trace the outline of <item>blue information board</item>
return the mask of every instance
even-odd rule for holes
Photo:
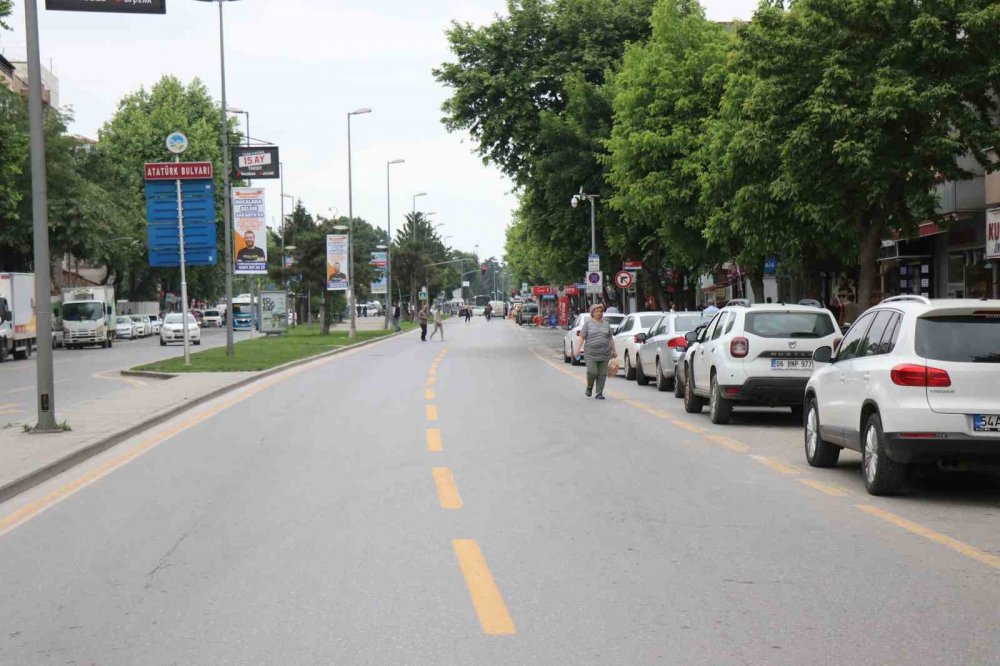
[[[181,184],[182,208],[184,219],[184,244],[186,265],[214,265],[218,263],[216,240],[214,184],[211,179],[183,180]],[[176,180],[162,181],[146,181],[145,185],[149,263],[150,267],[178,267],[180,262],[180,244],[177,214],[177,189]]]

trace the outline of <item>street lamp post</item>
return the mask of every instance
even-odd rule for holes
[[[348,189],[349,203],[349,242],[348,247],[349,255],[348,260],[349,282],[350,325],[348,338],[352,340],[357,338],[355,296],[355,282],[353,248],[353,209],[352,176],[351,131],[351,116],[371,113],[371,108],[361,108],[347,113],[348,141],[348,173],[349,185]]]
[[[583,192],[582,186],[580,192],[571,196],[571,207],[576,208],[581,200],[589,200],[591,209],[591,254],[596,254],[595,210],[595,203],[599,196],[594,194],[587,194]],[[596,295],[594,299],[596,303]]]
[[[387,233],[388,237],[386,247],[386,270],[385,270],[387,290],[385,312],[384,330],[388,330],[390,316],[389,312],[392,300],[391,263],[391,246],[392,242],[391,231],[391,208],[390,169],[391,165],[404,163],[405,159],[395,159],[386,163],[387,201]]]
[[[227,356],[235,355],[233,332],[233,316],[232,295],[233,287],[232,232],[231,189],[230,175],[226,89],[225,46],[223,10],[223,3],[238,0],[198,0],[202,2],[217,2],[219,11],[220,59],[221,81],[221,129],[223,174],[225,259],[226,263],[225,275],[226,313],[226,350]]]
[[[249,147],[250,145],[250,116],[249,112],[235,107],[227,107],[227,112],[232,114],[243,115],[245,116],[246,132],[245,138],[246,140],[246,146]]]

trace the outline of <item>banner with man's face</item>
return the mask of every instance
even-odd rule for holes
[[[248,275],[267,275],[267,234],[264,192],[264,188],[233,188],[232,195],[234,233],[233,234],[234,273]]]
[[[326,275],[326,290],[331,291],[347,291],[349,284],[348,259],[348,236],[344,234],[331,234],[326,237],[327,242]]]

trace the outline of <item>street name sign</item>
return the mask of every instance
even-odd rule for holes
[[[603,276],[601,271],[591,271],[587,273],[585,280],[586,286],[586,294],[599,294],[602,292]]]
[[[622,289],[625,289],[631,286],[633,282],[632,274],[625,270],[617,272],[614,278],[616,286]]]
[[[246,179],[280,179],[280,167],[279,148],[275,146],[265,146],[263,147],[235,147],[234,152],[234,175],[239,178]]]
[[[166,0],[46,0],[46,10],[100,12],[134,14],[166,14]]]
[[[637,271],[642,270],[643,266],[643,262],[640,260],[629,260],[623,262],[623,270],[628,271]]]
[[[144,163],[144,180],[196,180],[211,179],[214,173],[212,162],[166,162],[162,163]]]

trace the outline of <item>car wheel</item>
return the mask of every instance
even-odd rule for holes
[[[630,357],[628,352],[625,352],[624,359],[624,378],[627,380],[634,380],[636,375],[636,371],[634,367],[632,367]]]
[[[30,339],[26,344],[25,351],[25,359],[29,359],[31,357],[32,351],[32,347]]]
[[[202,340],[198,339],[194,341],[194,345],[199,346],[200,346]]]
[[[670,381],[663,376],[662,369],[659,358],[656,361],[656,387],[658,391],[663,392],[670,390]]]
[[[881,496],[897,494],[901,488],[905,479],[906,465],[889,460],[885,452],[883,431],[880,417],[877,413],[870,416],[866,425],[863,437],[862,462],[862,473],[866,488],[871,495]]]
[[[722,396],[721,387],[716,376],[712,377],[710,396],[710,404],[709,408],[711,421],[715,424],[728,424],[730,421],[733,407],[733,403]]]
[[[160,342],[160,346],[166,346],[167,344],[161,337]]]
[[[836,464],[839,458],[841,447],[828,443],[821,438],[820,431],[820,421],[815,398],[810,398],[807,405],[804,429],[804,442],[806,458],[810,466],[823,468],[832,467]]]
[[[801,405],[790,405],[791,413],[797,418],[801,419],[805,408]]]
[[[674,394],[675,398],[680,399],[684,399],[684,388],[685,384],[682,380],[683,374],[679,373],[675,367],[674,390]]]
[[[6,343],[4,339],[0,339],[0,364],[6,361],[7,354]]]
[[[109,338],[107,341],[108,348],[112,348],[113,346],[113,338]]]
[[[563,349],[563,357],[564,363],[568,364],[572,362],[572,359],[570,355],[566,353],[566,349],[564,344]]]
[[[698,396],[693,393],[693,385],[689,370],[685,379],[684,400],[684,408],[687,413],[696,414],[701,413],[704,406],[704,399]]]
[[[635,379],[638,385],[643,386],[647,386],[650,382],[649,376],[646,376],[642,368],[641,362],[641,358],[637,355],[637,365],[635,369]]]

